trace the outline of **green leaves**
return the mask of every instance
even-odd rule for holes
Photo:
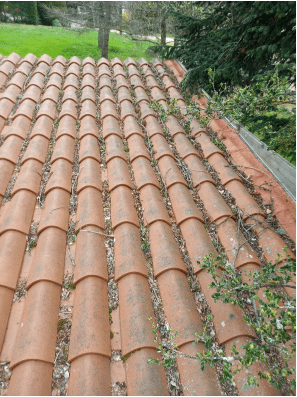
[[[210,67],[217,72],[214,83],[216,90],[221,82],[226,82],[229,86],[244,85],[249,84],[254,75],[258,73],[264,75],[272,69],[275,61],[284,66],[282,74],[294,77],[287,68],[295,64],[295,48],[296,44],[295,29],[296,10],[294,2],[279,2],[267,3],[260,7],[257,1],[249,2],[232,2],[232,14],[229,2],[198,3],[196,7],[202,4],[200,17],[195,17],[184,14],[177,9],[171,9],[171,14],[175,20],[177,35],[173,46],[158,46],[158,50],[164,58],[178,59],[190,70],[187,77],[187,84],[190,88],[198,84],[208,91],[214,88],[209,83],[208,72]]]
[[[243,283],[239,273],[222,255],[216,257],[212,254],[207,255],[199,265],[213,277],[209,287],[215,291],[212,295],[215,301],[219,300],[223,302],[248,308],[248,313],[255,311],[252,315],[246,316],[242,319],[255,329],[257,337],[240,346],[232,345],[229,352],[224,353],[222,349],[213,348],[212,338],[209,334],[209,329],[212,325],[212,315],[207,315],[205,324],[201,333],[195,333],[195,340],[192,344],[203,343],[205,347],[205,352],[197,353],[195,357],[187,356],[193,359],[198,360],[203,371],[208,364],[213,368],[216,362],[220,362],[223,366],[221,381],[232,384],[234,380],[234,376],[241,371],[246,372],[246,381],[242,388],[247,390],[251,387],[259,387],[258,379],[264,379],[278,389],[288,383],[286,378],[294,373],[294,369],[288,365],[288,360],[292,358],[296,351],[296,345],[294,333],[296,332],[296,299],[283,294],[282,287],[291,284],[293,275],[296,274],[296,263],[291,260],[286,247],[284,247],[286,257],[284,258],[279,254],[275,264],[269,263],[258,271],[248,272],[249,283]],[[163,358],[148,360],[149,363],[156,364],[169,368],[174,364],[177,356],[183,356],[174,342],[174,338],[179,334],[170,328],[166,340],[159,341],[155,323],[152,322],[152,332],[158,345],[157,350]],[[252,375],[250,368],[256,363],[265,364],[259,367],[264,369],[256,375]],[[290,383],[291,392],[295,386],[295,378]],[[281,266],[277,264],[282,259]]]

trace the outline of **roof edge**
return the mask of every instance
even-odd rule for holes
[[[283,228],[287,231],[288,234],[296,243],[296,168],[287,161],[273,151],[268,150],[266,145],[255,137],[252,133],[243,127],[235,120],[230,121],[225,115],[221,114],[223,119],[217,120],[213,120],[210,126],[217,131],[223,131],[227,138],[224,143],[230,154],[237,164],[241,164],[243,157],[247,165],[269,173],[267,182],[272,183],[272,192],[274,208],[274,212]],[[164,60],[165,65],[173,71],[179,83],[182,81],[187,70],[178,60]],[[270,202],[270,195],[264,191],[260,194],[265,201]],[[205,90],[201,89],[208,101],[210,97]],[[260,148],[262,151],[257,152],[256,148]],[[283,179],[289,178],[289,183]],[[229,145],[232,139],[233,145]],[[234,144],[238,149],[234,150]],[[290,176],[286,176],[287,172]],[[271,164],[273,159],[273,165]]]

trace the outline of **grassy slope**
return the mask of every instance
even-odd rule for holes
[[[93,31],[80,35],[73,31],[69,31],[62,28],[41,26],[0,23],[0,54],[6,56],[13,52],[17,53],[23,57],[28,53],[32,53],[38,57],[46,53],[53,58],[59,55],[61,55],[68,59],[75,55],[82,59],[89,56],[97,60],[101,57],[101,50],[98,50],[97,43],[97,32]],[[109,58],[119,57],[122,61],[129,57],[137,59],[144,56],[149,62],[153,57],[145,53],[146,48],[152,45],[150,42],[135,42],[126,37],[125,35],[121,36],[116,33],[111,33],[109,44]]]

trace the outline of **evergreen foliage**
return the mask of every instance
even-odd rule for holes
[[[1,16],[0,20],[4,22],[11,22],[12,17],[14,22],[19,23],[34,25],[38,25],[39,23],[43,25],[52,26],[52,22],[54,18],[50,18],[45,12],[42,6],[43,4],[50,5],[54,6],[60,9],[66,9],[66,1],[0,1],[0,8]]]
[[[52,17],[48,15],[48,14],[45,10],[42,5],[44,4],[48,6],[53,6],[61,10],[65,11],[66,9],[66,2],[64,1],[38,1],[37,3],[40,22],[41,25],[50,26],[54,25],[53,24],[53,20],[57,18],[56,17]]]
[[[14,21],[27,24],[37,25],[39,21],[38,16],[37,1],[3,1],[0,8],[2,12],[4,17],[10,15],[13,17]],[[0,19],[2,20],[2,14]]]
[[[207,90],[211,91],[213,87],[209,84],[207,69],[211,66],[216,73],[214,85],[218,87],[221,82],[226,83],[230,86],[250,84],[255,75],[262,75],[275,68],[277,63],[280,75],[286,75],[295,64],[295,55],[296,39],[295,35],[296,11],[295,2],[286,1],[268,2],[251,1],[251,2],[239,1],[235,2],[195,2],[196,6],[201,8],[201,16],[198,18],[180,13],[176,8],[171,7],[171,12],[176,22],[176,29],[179,33],[179,37],[175,41],[174,46],[158,46],[158,51],[166,58],[177,58],[190,70],[186,78],[188,85],[198,84]]]

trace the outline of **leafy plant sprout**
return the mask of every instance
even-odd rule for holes
[[[280,263],[282,255],[278,254],[276,264],[269,263],[258,270],[244,274],[249,278],[248,283],[243,283],[240,273],[220,254],[216,259],[213,254],[207,255],[199,265],[212,276],[212,283],[208,286],[216,291],[212,296],[215,302],[219,300],[227,304],[237,305],[242,308],[249,307],[253,309],[254,315],[244,316],[244,321],[255,329],[256,339],[240,346],[241,353],[234,344],[225,355],[222,349],[214,353],[212,349],[211,336],[207,334],[207,328],[212,319],[212,315],[207,315],[205,326],[200,334],[195,333],[195,344],[199,342],[204,344],[205,352],[190,356],[179,351],[173,339],[179,334],[170,328],[168,334],[168,342],[164,344],[159,341],[155,322],[151,325],[157,347],[157,351],[163,354],[161,359],[149,359],[148,363],[160,365],[170,368],[175,362],[177,356],[190,358],[198,360],[203,371],[206,365],[214,366],[215,362],[221,362],[223,366],[223,374],[221,380],[230,384],[234,383],[234,376],[242,370],[247,371],[247,378],[244,388],[259,386],[258,379],[264,379],[278,390],[286,383],[291,394],[296,387],[296,378],[292,379],[295,370],[288,362],[295,357],[296,349],[295,335],[296,331],[296,300],[282,291],[283,287],[296,288],[293,278],[296,273],[296,262],[291,259],[285,246],[284,248],[286,257],[284,262]],[[267,371],[260,372],[256,376],[252,375],[250,368],[255,362],[264,363],[267,367]],[[225,269],[218,272],[218,268]]]

